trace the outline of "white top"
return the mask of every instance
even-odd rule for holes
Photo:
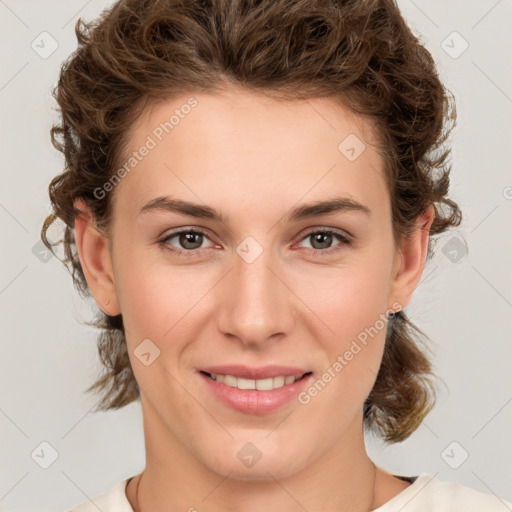
[[[403,479],[416,478],[412,484],[386,503],[371,512],[449,512],[453,511],[476,512],[505,512],[512,510],[512,503],[491,494],[483,493],[457,483],[442,481],[426,473],[424,473],[417,477],[398,477]],[[117,512],[134,512],[126,496],[125,491],[128,479],[117,484],[109,490],[84,503],[69,511],[70,512]]]

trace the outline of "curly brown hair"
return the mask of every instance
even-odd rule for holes
[[[193,90],[215,92],[231,84],[286,100],[330,97],[370,121],[379,139],[392,205],[393,233],[397,242],[414,231],[414,221],[432,204],[436,215],[431,227],[427,259],[433,255],[433,236],[461,223],[461,211],[448,197],[450,165],[447,137],[455,123],[454,100],[439,79],[433,58],[407,26],[394,0],[120,0],[89,24],[79,19],[74,27],[79,48],[63,63],[53,96],[59,104],[60,123],[51,128],[52,143],[65,157],[65,170],[50,182],[49,193],[54,213],[46,218],[40,236],[51,251],[56,244],[64,244],[65,262],[81,295],[90,296],[74,239],[75,199],[82,198],[91,209],[98,227],[108,234],[112,210],[112,192],[99,199],[93,192],[109,180],[122,161],[131,127],[148,103],[168,99]],[[383,360],[375,383],[364,404],[364,427],[390,443],[402,441],[412,434],[435,404],[436,393],[426,336],[400,310],[388,324]],[[93,324],[100,328],[98,348],[105,372],[87,391],[102,392],[99,410],[118,409],[139,398],[140,392],[129,361],[122,316],[107,316],[100,311]],[[58,218],[65,222],[63,239],[55,243],[48,241],[47,228]]]

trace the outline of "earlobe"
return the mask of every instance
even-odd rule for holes
[[[80,197],[74,201],[75,208],[81,212],[75,219],[75,238],[79,259],[90,290],[100,310],[107,315],[112,316],[119,315],[120,311],[115,290],[111,256],[107,238],[100,233],[94,224],[94,217],[90,209]]]
[[[400,303],[402,310],[410,302],[412,294],[420,282],[425,265],[430,235],[430,230],[435,214],[434,206],[430,205],[427,209],[421,216],[417,218],[415,231],[408,237],[403,239],[400,243],[399,253],[397,255],[398,261],[393,270],[393,275],[390,293],[390,297],[396,302]]]

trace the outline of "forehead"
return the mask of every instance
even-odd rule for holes
[[[238,90],[228,90],[218,93],[195,92],[148,105],[132,128],[127,139],[125,162],[133,152],[139,153],[137,160],[116,188],[115,196],[124,196],[132,209],[140,208],[148,201],[166,194],[226,209],[230,204],[260,213],[280,206],[297,204],[301,199],[313,199],[341,193],[360,202],[387,203],[383,200],[387,195],[383,162],[375,148],[375,138],[368,121],[328,97],[303,100],[277,100],[265,94]]]

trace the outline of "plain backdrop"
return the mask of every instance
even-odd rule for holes
[[[142,470],[145,460],[140,402],[106,413],[92,413],[97,397],[84,392],[100,370],[93,329],[83,324],[91,318],[93,307],[80,299],[63,264],[40,248],[39,235],[42,222],[49,211],[48,182],[63,169],[63,158],[50,144],[49,129],[57,118],[50,93],[57,80],[60,65],[77,46],[73,28],[77,18],[94,19],[110,1],[0,0],[1,64],[0,68],[1,150],[0,222],[1,388],[0,419],[1,432],[0,511],[64,511]],[[451,193],[466,215],[460,228],[438,239],[436,257],[429,263],[407,313],[430,336],[436,370],[447,386],[440,386],[438,404],[414,434],[404,443],[387,446],[371,438],[367,440],[369,453],[379,465],[396,474],[415,475],[425,472],[512,500],[512,341],[512,266],[511,219],[512,201],[511,148],[512,77],[510,66],[512,4],[511,0],[402,0],[398,3],[413,29],[436,59],[441,78],[457,98],[458,124],[453,135],[453,173]]]

